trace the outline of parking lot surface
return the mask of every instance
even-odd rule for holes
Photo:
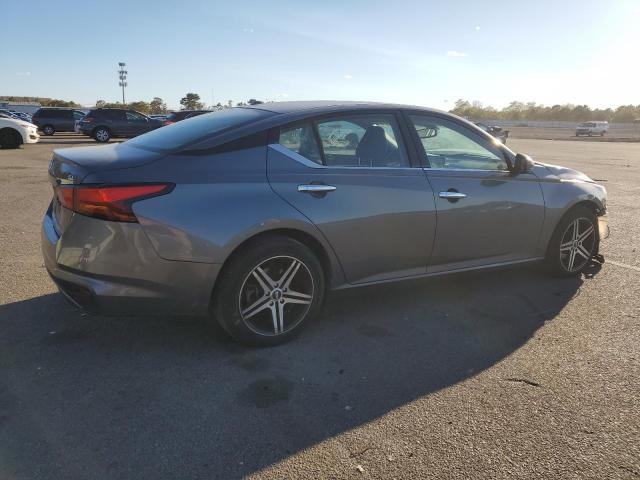
[[[217,329],[198,318],[112,318],[88,316],[70,306],[57,292],[43,267],[39,247],[39,224],[52,195],[46,168],[53,148],[96,144],[92,140],[74,135],[57,135],[16,151],[0,150],[0,478],[7,479],[225,479],[246,476],[268,478],[639,478],[640,466],[640,144],[510,139],[509,146],[538,160],[580,169],[608,187],[611,238],[603,243],[604,265],[594,263],[585,278],[552,280],[535,268],[496,270],[331,293],[322,315],[294,342],[272,349],[249,349],[237,345]]]

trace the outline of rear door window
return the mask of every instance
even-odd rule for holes
[[[282,129],[279,136],[279,144],[318,164],[322,164],[320,149],[318,145],[313,128],[309,123]]]
[[[334,167],[371,167],[386,168],[409,167],[408,159],[394,115],[388,114],[364,114],[319,120],[317,126],[326,165]]]

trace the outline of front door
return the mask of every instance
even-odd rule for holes
[[[137,112],[133,111],[126,111],[126,135],[131,137],[139,135],[148,132],[150,123],[147,117]]]
[[[410,124],[414,127],[425,157],[425,172],[435,194],[437,213],[437,230],[435,243],[428,270],[434,272],[534,259],[544,219],[544,199],[536,176],[532,173],[513,175],[509,169],[506,153],[495,140],[462,123],[458,123],[435,115],[409,115]]]
[[[349,283],[361,283],[424,274],[428,257],[432,249],[435,230],[435,213],[433,193],[421,168],[411,165],[399,130],[396,116],[391,114],[359,114],[331,117],[284,127],[279,132],[279,141],[269,146],[267,176],[275,192],[314,223],[330,243],[341,263]]]

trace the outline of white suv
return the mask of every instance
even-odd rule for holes
[[[28,122],[0,115],[0,147],[5,148],[19,148],[21,144],[33,143],[37,143],[40,137],[37,131],[37,126]]]
[[[608,133],[609,125],[607,121],[593,121],[587,122],[579,123],[576,128],[575,136],[586,135],[590,136],[597,135],[603,136],[607,131]]]

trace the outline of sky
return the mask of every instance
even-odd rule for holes
[[[546,104],[571,103],[601,108],[640,103],[640,0],[462,1],[293,0],[233,1],[182,0],[178,1],[117,0],[45,1],[0,0],[0,95],[55,97],[91,106],[98,100],[121,101],[117,71],[119,62],[126,62],[128,73],[127,101],[146,100],[159,96],[175,109],[186,92],[197,92],[206,104],[245,101],[251,98],[274,101],[326,99],[383,101],[450,109],[459,97],[500,108],[514,100]]]

